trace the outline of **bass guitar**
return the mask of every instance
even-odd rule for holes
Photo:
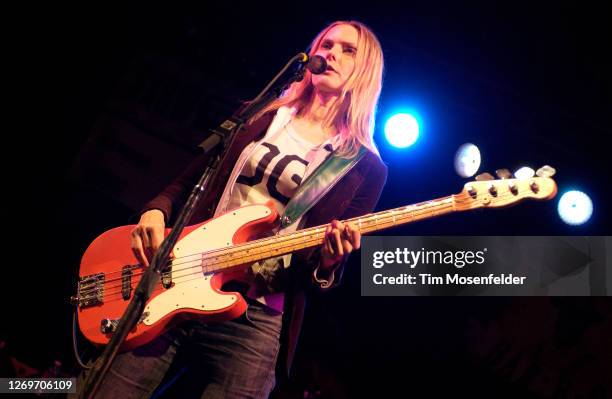
[[[277,222],[278,214],[271,203],[245,206],[199,224],[186,227],[172,251],[172,256],[145,308],[142,316],[133,331],[129,333],[122,349],[129,349],[145,344],[180,321],[196,318],[206,322],[225,321],[239,316],[246,310],[246,302],[239,293],[221,291],[222,285],[244,271],[254,262],[322,245],[326,226],[319,226],[250,241],[251,237],[273,228]],[[129,245],[131,233],[135,226],[127,225],[109,230],[100,235],[89,245],[81,260],[77,293],[71,300],[78,306],[78,324],[83,335],[95,344],[107,344],[126,308],[143,271],[143,266],[137,263]],[[556,183],[549,177],[534,177],[527,179],[507,179],[468,182],[459,194],[362,216],[344,221],[354,224],[362,234],[366,234],[450,213],[482,208],[504,207],[526,199],[552,199],[557,191]]]

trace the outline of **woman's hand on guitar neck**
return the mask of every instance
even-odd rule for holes
[[[135,256],[140,263],[145,266],[149,267],[149,262],[163,241],[165,230],[165,224],[164,215],[158,208],[144,212],[141,216],[139,222],[131,233],[131,248]]]
[[[339,262],[346,257],[355,249],[360,249],[361,234],[359,230],[352,225],[347,223],[343,223],[337,220],[333,220],[326,228],[325,237],[321,252],[321,258],[320,265],[324,273],[329,271]]]

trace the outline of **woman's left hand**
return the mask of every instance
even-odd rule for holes
[[[328,271],[337,263],[350,254],[355,249],[360,249],[361,232],[351,224],[347,223],[343,223],[337,220],[333,220],[326,228],[325,237],[322,247],[321,254],[320,266],[323,272]]]

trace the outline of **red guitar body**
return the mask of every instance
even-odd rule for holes
[[[144,310],[143,316],[133,331],[129,333],[122,349],[127,350],[147,343],[178,322],[189,319],[199,319],[204,322],[223,321],[238,317],[246,310],[246,302],[238,292],[223,292],[220,288],[226,282],[240,276],[249,264],[225,272],[207,273],[202,257],[203,253],[245,242],[263,232],[272,229],[278,217],[272,203],[263,205],[252,205],[240,208],[199,224],[185,228],[172,253],[171,268],[155,289]],[[82,257],[79,275],[80,279],[77,299],[79,327],[85,337],[96,344],[106,344],[129,303],[144,267],[139,265],[130,247],[130,239],[134,224],[111,229],[95,239]]]

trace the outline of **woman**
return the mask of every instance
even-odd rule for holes
[[[223,191],[205,193],[192,218],[191,224],[203,221],[237,207],[272,200],[281,214],[304,179],[315,171],[331,155],[350,160],[350,167],[331,184],[315,193],[316,202],[305,215],[284,228],[282,232],[329,223],[323,245],[317,249],[254,264],[233,289],[242,291],[249,303],[246,313],[235,320],[212,324],[185,322],[147,345],[118,356],[100,390],[99,396],[147,397],[173,378],[175,366],[171,367],[176,357],[186,361],[203,397],[266,398],[273,388],[283,325],[283,365],[289,370],[303,313],[305,290],[310,286],[326,289],[338,284],[347,255],[360,246],[360,233],[357,227],[337,221],[372,212],[382,190],[387,173],[372,140],[375,108],[381,89],[383,62],[381,47],[373,33],[360,22],[337,21],[325,28],[313,41],[310,55],[318,54],[326,59],[329,68],[319,76],[306,72],[304,79],[291,85],[283,95],[252,118],[230,147],[209,187],[224,187]],[[202,171],[207,157],[201,156],[177,179],[158,196],[146,205],[139,222],[132,234],[132,250],[141,263],[146,265],[163,240],[165,226],[185,200]]]

